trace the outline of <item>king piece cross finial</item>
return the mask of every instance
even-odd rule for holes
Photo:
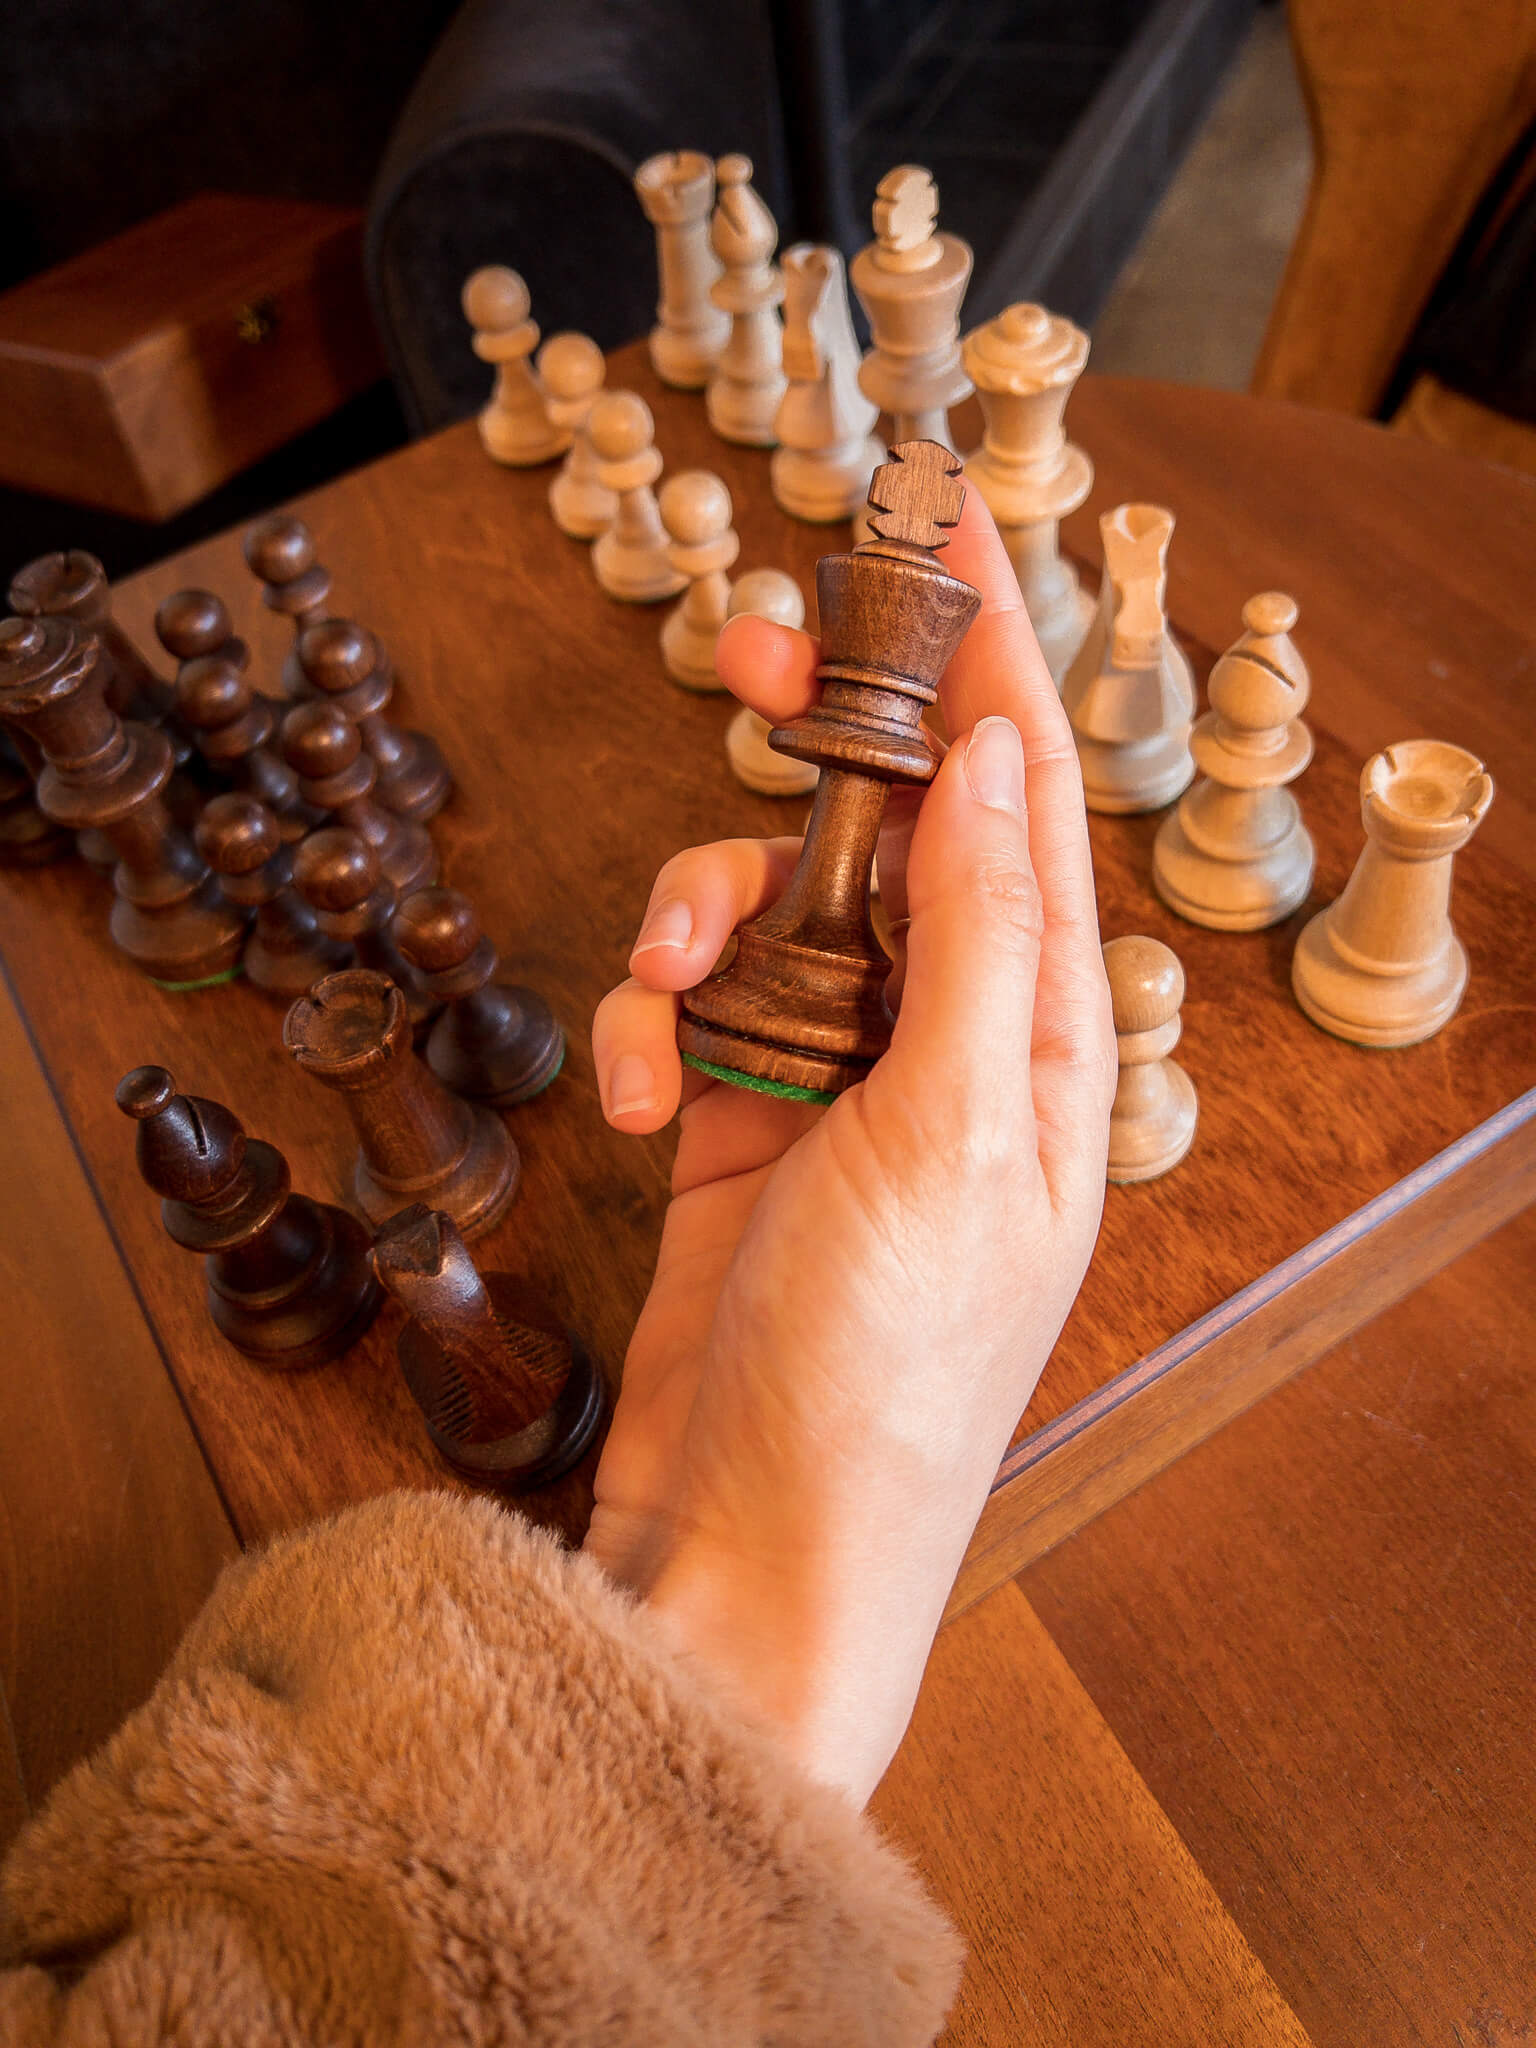
[[[947,530],[959,522],[965,497],[960,458],[936,442],[921,439],[892,446],[889,460],[874,471],[869,492],[870,530],[879,540],[937,550],[947,545]]]

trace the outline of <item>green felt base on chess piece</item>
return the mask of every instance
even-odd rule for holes
[[[682,1058],[685,1065],[730,1085],[790,1100],[826,1104],[834,1102],[837,1098],[836,1093],[797,1086],[743,1073],[706,1060],[690,1052],[683,1052]]]
[[[153,985],[168,992],[178,993],[193,992],[230,983],[241,977],[244,972],[243,963],[237,962],[234,966],[213,975],[188,981],[174,981],[162,980],[156,977],[149,977]]]

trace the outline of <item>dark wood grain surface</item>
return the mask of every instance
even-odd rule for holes
[[[1027,1596],[1231,1914],[1320,2048],[1525,2048],[1536,2039],[1536,1870],[1530,1719],[1536,1682],[1536,1386],[1531,1371],[1536,1304],[1536,1212],[1527,1212],[1146,1489],[1073,1537],[1022,1577]]]
[[[1360,425],[1221,395],[1088,380],[1074,400],[1073,427],[1100,465],[1093,499],[1067,537],[1089,554],[1092,511],[1132,495],[1165,497],[1181,515],[1172,550],[1171,606],[1202,670],[1254,588],[1288,586],[1302,604],[1298,639],[1313,668],[1318,761],[1297,789],[1320,849],[1316,905],[1340,887],[1360,842],[1355,780],[1367,750],[1425,729],[1485,751],[1500,787],[1489,822],[1460,860],[1455,913],[1473,962],[1464,1012],[1427,1046],[1382,1055],[1335,1043],[1305,1023],[1286,989],[1285,957],[1300,921],[1249,938],[1198,932],[1161,909],[1144,879],[1154,820],[1094,820],[1095,852],[1105,931],[1147,930],[1174,943],[1189,974],[1184,1060],[1201,1093],[1202,1122],[1190,1160],[1162,1183],[1111,1191],[1095,1263],[1023,1429],[1069,1422],[1082,1512],[1094,1511],[1265,1388],[1267,1345],[1217,1353],[1203,1384],[1162,1383],[1162,1433],[1148,1449],[1136,1400],[1081,1405],[1271,1275],[1288,1272],[1285,1314],[1305,1332],[1317,1267],[1305,1248],[1395,1190],[1440,1185],[1432,1161],[1502,1112],[1517,1140],[1525,1113],[1508,1107],[1535,1082],[1528,841],[1501,820],[1529,816],[1532,742],[1519,710],[1529,647],[1520,579],[1536,495],[1518,481]],[[730,704],[677,691],[660,671],[657,610],[611,603],[594,586],[584,548],[557,533],[543,505],[548,473],[496,469],[466,425],[329,487],[302,506],[334,578],[333,603],[381,632],[400,672],[395,714],[437,735],[460,783],[434,828],[448,878],[475,898],[512,974],[546,993],[572,1040],[566,1070],[548,1094],[509,1116],[526,1166],[522,1193],[480,1255],[541,1285],[613,1376],[651,1269],[671,1143],[616,1137],[599,1117],[585,1032],[596,1000],[619,977],[652,874],[682,844],[780,828],[802,808],[747,794],[729,774],[722,745]],[[159,1059],[284,1148],[303,1191],[345,1201],[352,1144],[333,1103],[292,1070],[279,1045],[279,1010],[247,986],[173,997],[147,985],[108,946],[101,885],[77,867],[0,879],[0,937],[21,1005],[244,1539],[391,1484],[441,1480],[393,1368],[389,1317],[340,1365],[278,1381],[227,1350],[208,1328],[189,1261],[166,1239],[137,1179],[111,1087],[129,1065]],[[697,399],[661,391],[632,351],[614,365],[652,400],[669,466],[712,465],[736,492],[743,567],[776,562],[811,584],[812,563],[843,536],[784,519],[765,492],[767,456],[716,441]],[[289,643],[227,535],[141,575],[119,592],[119,616],[146,644],[157,600],[188,581],[219,589],[270,688]],[[1412,1202],[1387,1200],[1369,1278],[1286,1355],[1293,1370],[1461,1245],[1454,1229],[1394,1266],[1388,1241]],[[968,1599],[1034,1554],[1025,1493],[995,1496]],[[1526,1198],[1525,1158],[1491,1155],[1481,1229]],[[567,1528],[584,1513],[581,1472],[545,1510]],[[1025,1462],[1019,1484],[1048,1486],[1044,1461]]]

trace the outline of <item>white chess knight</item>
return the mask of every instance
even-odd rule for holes
[[[779,307],[784,291],[782,276],[771,260],[778,241],[773,215],[751,185],[752,165],[748,157],[733,154],[720,158],[716,166],[717,199],[710,234],[711,244],[725,270],[710,288],[712,302],[731,316],[731,331],[706,387],[706,410],[711,427],[725,440],[748,446],[773,446],[775,417],[785,388]]]
[[[745,705],[738,710],[727,732],[727,755],[734,775],[749,789],[772,796],[801,796],[814,791],[820,775],[816,765],[774,752],[769,743],[770,723]],[[795,580],[782,570],[764,568],[747,572],[736,581],[727,610],[728,619],[748,613],[794,629],[803,626],[805,613],[804,598]]]
[[[1128,813],[1160,809],[1185,790],[1195,771],[1188,740],[1196,701],[1190,665],[1169,632],[1164,607],[1167,547],[1174,527],[1173,514],[1157,506],[1134,503],[1120,506],[1100,517],[1104,570],[1096,613],[1088,633],[1063,682],[1062,695],[1077,745],[1087,808],[1100,813]]]
[[[893,443],[928,438],[952,449],[947,410],[970,394],[971,383],[962,364],[959,340],[959,311],[972,268],[972,251],[960,238],[937,229],[938,191],[930,172],[903,164],[881,178],[873,210],[874,240],[854,257],[849,276],[869,321],[873,345],[863,359],[859,382],[866,396],[893,419]]]
[[[687,150],[663,152],[642,162],[633,181],[638,198],[657,235],[659,285],[658,320],[648,339],[653,368],[664,383],[683,390],[703,389],[731,333],[730,315],[711,301],[710,289],[720,276],[721,266],[710,246],[710,218],[715,196],[715,168],[709,156]]]
[[[1033,303],[1018,303],[972,332],[963,342],[962,359],[976,389],[985,424],[983,443],[966,461],[965,474],[991,510],[1012,561],[1037,639],[1058,688],[1092,621],[1095,601],[1082,589],[1075,567],[1059,553],[1059,520],[1084,502],[1092,485],[1093,467],[1084,451],[1067,440],[1063,424],[1064,408],[1088,357],[1088,337],[1071,322]]]
[[[843,260],[836,248],[802,242],[785,251],[781,260],[785,286],[783,364],[788,383],[774,422],[779,445],[770,462],[771,485],[776,502],[793,517],[817,523],[847,520],[865,506],[872,470],[885,460],[885,449],[873,431],[879,410],[859,386],[860,357],[848,301]]]
[[[528,287],[518,273],[503,266],[486,266],[470,275],[463,288],[461,300],[464,315],[474,330],[473,345],[476,355],[496,368],[491,399],[478,417],[481,442],[494,460],[512,466],[538,466],[564,453],[571,444],[571,433],[550,420],[543,392],[528,360],[539,344],[540,330],[531,317]]]

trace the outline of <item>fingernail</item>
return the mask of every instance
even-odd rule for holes
[[[654,1109],[659,1098],[655,1078],[646,1060],[637,1053],[624,1053],[616,1059],[608,1077],[608,1094],[607,1114],[610,1119],[632,1113]]]
[[[1015,725],[1005,716],[990,716],[977,723],[967,741],[964,764],[966,776],[973,795],[980,803],[1021,817],[1025,809],[1025,767],[1021,738]]]
[[[694,924],[691,907],[681,899],[670,899],[656,906],[647,917],[632,950],[631,958],[655,948],[686,949],[692,941]]]

